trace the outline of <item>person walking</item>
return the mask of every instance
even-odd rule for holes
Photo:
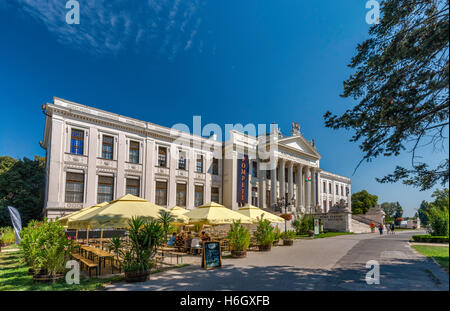
[[[378,228],[381,236],[383,233],[383,225],[380,223]]]
[[[391,233],[394,234],[395,234],[395,225],[393,221],[391,224]]]

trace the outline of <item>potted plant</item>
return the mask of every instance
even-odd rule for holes
[[[150,271],[153,266],[153,259],[155,256],[157,251],[157,247],[163,244],[165,240],[164,235],[164,230],[158,221],[154,220],[148,221],[141,217],[134,217],[128,222],[129,226],[129,234],[130,248],[124,254],[123,266],[125,274],[125,278],[127,282],[142,282],[149,279]]]
[[[275,238],[273,243],[273,247],[274,246],[278,245],[279,241],[281,235],[280,230],[278,227],[279,226],[275,227]]]
[[[53,282],[64,277],[66,270],[65,266],[70,257],[73,247],[70,237],[66,236],[63,225],[56,221],[48,221],[45,219],[43,222],[31,221],[28,226],[21,231],[21,238],[20,246],[23,251],[26,263],[31,267],[29,271],[33,276],[33,281],[44,282]]]
[[[227,239],[229,240],[231,250],[231,254],[233,258],[242,258],[246,257],[248,248],[250,244],[250,240],[251,236],[249,229],[245,228],[240,222],[241,221],[237,221],[232,224],[231,223],[229,231],[227,235]]]
[[[168,234],[169,232],[172,228],[171,223],[173,223],[176,219],[174,215],[169,211],[162,210],[158,213],[160,214],[159,217],[158,221],[162,226],[164,233],[164,243],[167,243],[168,239]]]
[[[255,237],[260,251],[270,251],[274,240],[275,240],[275,236],[274,227],[273,228],[268,220],[263,220],[262,218],[258,220],[258,224],[256,230],[254,234]]]
[[[291,246],[293,245],[293,241],[296,235],[296,232],[292,230],[289,230],[282,233],[281,234],[281,238],[283,241],[283,245],[287,246]]]

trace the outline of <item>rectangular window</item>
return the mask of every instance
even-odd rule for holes
[[[326,182],[323,182],[323,192],[326,193]]]
[[[332,194],[332,187],[330,182],[329,185],[329,194]]]
[[[176,190],[176,205],[181,207],[185,207],[186,205],[186,184],[177,183]]]
[[[203,173],[203,155],[199,155],[197,156],[196,165],[196,172],[201,173]]]
[[[139,197],[140,195],[140,179],[128,178],[126,180],[126,194],[131,194]]]
[[[254,177],[258,177],[257,164],[257,162],[256,161],[252,161],[252,176]]]
[[[163,182],[157,181],[156,183],[155,200],[156,205],[165,206],[167,205],[167,182]]]
[[[219,188],[217,187],[212,187],[211,190],[211,202],[213,202],[220,203],[219,194]]]
[[[271,171],[270,170],[266,170],[266,179],[271,179]]]
[[[84,137],[84,131],[82,130],[72,129],[71,132],[71,147],[70,151],[72,154],[83,155]]]
[[[130,142],[129,158],[129,162],[134,163],[139,163],[139,142],[131,141]]]
[[[83,203],[84,195],[84,174],[82,173],[73,173],[67,172],[66,177],[65,202],[70,203]]]
[[[341,196],[344,196],[344,189],[342,185],[341,186]]]
[[[105,176],[99,176],[98,182],[98,186],[97,203],[108,202],[113,200],[113,191],[114,179],[113,177]]]
[[[323,200],[323,208],[325,212],[327,209],[327,201],[325,200]]]
[[[350,195],[349,194],[349,189],[350,188],[346,187],[346,196]]]
[[[296,184],[297,182],[296,176],[296,172],[293,172],[293,183]]]
[[[258,192],[258,188],[256,187],[252,187],[252,203],[250,203],[254,206],[258,206],[258,195],[257,197]]]
[[[217,158],[213,158],[212,169],[212,174],[214,175],[218,175],[219,173],[219,160]]]
[[[267,207],[270,207],[271,205],[271,194],[270,190],[266,190],[266,197]]]
[[[289,173],[288,168],[285,168],[285,182],[288,183],[288,181]]]
[[[110,136],[103,135],[102,150],[102,158],[105,159],[112,160],[113,158],[113,146],[114,138]]]
[[[181,151],[179,151],[178,168],[178,169],[182,170],[186,170],[186,156],[185,152]]]
[[[197,207],[203,205],[203,186],[196,185],[195,188],[195,207]]]
[[[167,167],[167,148],[163,147],[159,146],[161,147],[158,147],[158,165],[161,167]]]
[[[336,185],[336,190],[335,194],[338,195],[339,195],[339,187],[340,186]]]

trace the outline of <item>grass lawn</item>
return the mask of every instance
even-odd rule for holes
[[[449,247],[439,246],[417,245],[413,245],[412,247],[420,253],[424,255],[425,256],[434,258],[447,272],[448,274],[449,270]]]
[[[326,232],[328,233],[324,233],[317,235],[314,236],[315,239],[320,238],[335,237],[333,236],[347,235],[354,234],[351,232]],[[304,238],[309,236],[307,235],[298,235],[295,237],[300,238]]]
[[[80,284],[75,284],[71,285],[67,284],[64,279],[54,283],[35,283],[32,279],[32,275],[27,274],[29,267],[25,265],[21,251],[13,251],[9,252],[0,252],[0,291],[14,290],[15,291],[31,291],[35,290],[44,291],[48,290],[55,291],[63,290],[66,291],[90,291],[103,289],[106,285],[117,282],[124,281],[124,275],[119,275],[108,278],[86,278],[80,275]],[[167,268],[154,270],[150,274],[158,273],[167,270]],[[181,264],[169,268],[178,268],[189,264]]]

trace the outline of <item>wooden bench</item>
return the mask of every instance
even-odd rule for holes
[[[72,257],[80,262],[81,267],[82,269],[85,265],[87,269],[89,274],[89,277],[91,277],[91,270],[95,268],[96,270],[96,276],[98,276],[98,264],[93,261],[86,258],[85,258],[79,254],[73,252]]]
[[[175,255],[177,259],[177,264],[179,264],[179,258],[181,258],[181,263],[183,263],[183,258],[186,254],[182,252],[173,251],[173,252],[168,253],[171,255]]]

